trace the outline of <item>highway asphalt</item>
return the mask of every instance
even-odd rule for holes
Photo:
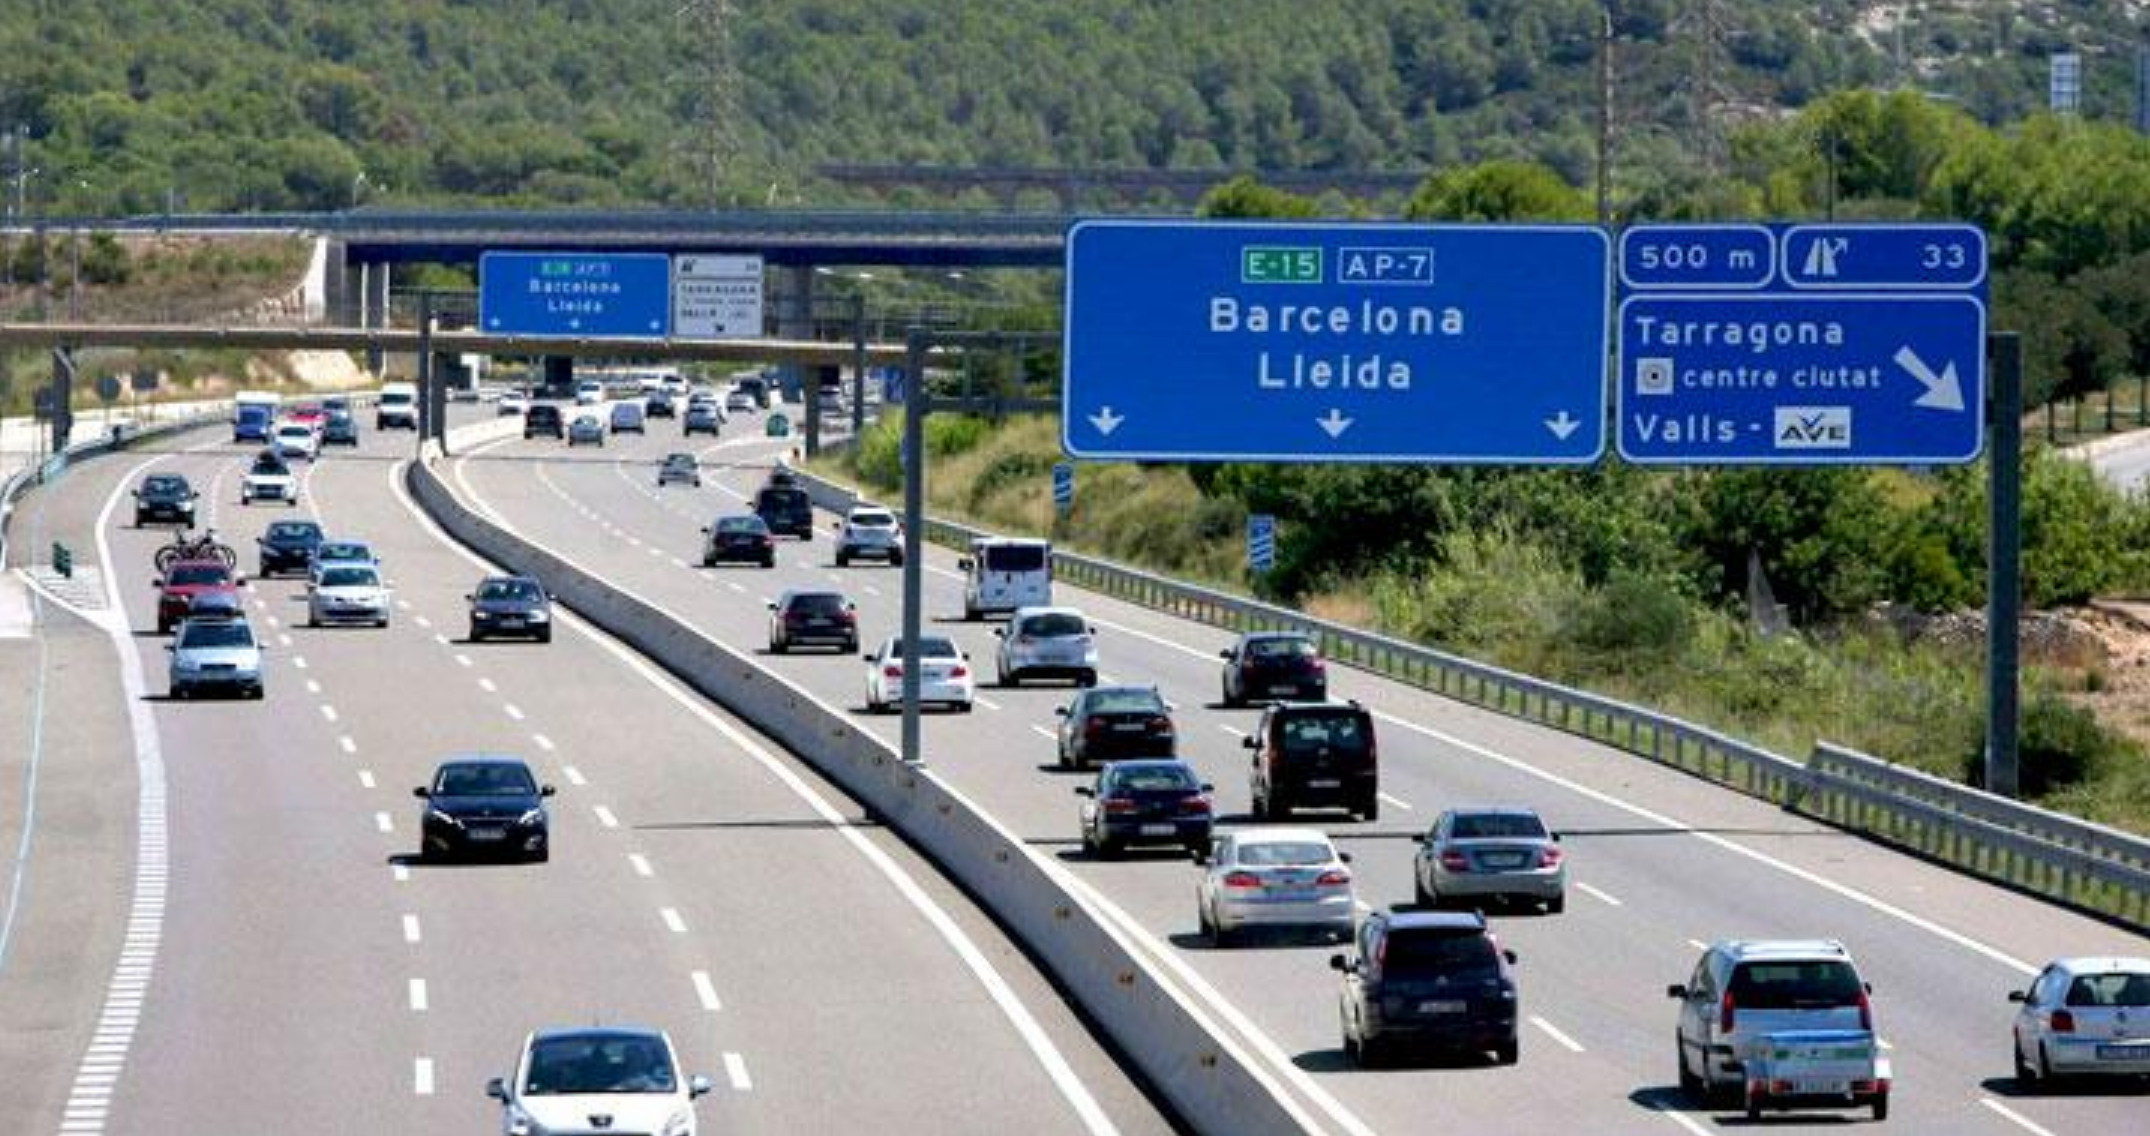
[[[1875,988],[1876,1020],[1896,1069],[1892,1130],[1923,1133],[2117,1133],[2141,1130],[2144,1096],[2090,1091],[2019,1097],[2009,1074],[2007,993],[2052,956],[2150,952],[2144,938],[1909,858],[1625,754],[1352,671],[1331,670],[1334,693],[1362,700],[1378,714],[1385,808],[1378,823],[1325,823],[1355,857],[1361,899],[1382,907],[1410,900],[1411,837],[1449,804],[1530,803],[1564,833],[1574,876],[1564,916],[1493,915],[1502,942],[1517,951],[1526,1025],[1518,1067],[1457,1066],[1358,1072],[1341,1055],[1328,943],[1209,950],[1195,934],[1195,867],[1171,855],[1092,863],[1078,849],[1073,776],[1053,772],[1050,731],[1067,688],[982,689],[975,714],[931,716],[925,725],[926,759],[970,797],[1090,886],[1281,1073],[1324,1124],[1338,1131],[1570,1131],[1655,1133],[1737,1127],[1744,1118],[1694,1106],[1673,1089],[1673,1008],[1663,988],[1686,979],[1704,942],[1723,937],[1827,937],[1844,941]],[[480,448],[445,467],[458,491],[536,541],[744,651],[766,646],[766,600],[787,587],[840,587],[858,603],[868,643],[897,627],[899,572],[877,565],[834,569],[828,520],[809,544],[782,543],[776,570],[698,567],[698,526],[744,508],[778,449],[749,418],[691,446],[660,422],[648,436],[570,452],[556,442],[515,440]],[[1157,683],[1178,706],[1183,753],[1216,784],[1227,824],[1240,822],[1248,802],[1241,738],[1255,714],[1216,707],[1221,632],[1060,586],[1059,602],[1079,604],[1098,624],[1107,679]],[[855,657],[764,655],[769,668],[893,741],[897,722],[862,714],[863,664]],[[987,625],[962,623],[953,552],[932,549],[926,583],[930,625],[955,637],[989,675],[993,640]],[[655,487],[654,460],[681,448],[729,466],[699,489]],[[1825,1113],[1772,1121],[1792,1128],[1832,1123]]]
[[[202,430],[159,453],[132,453],[84,464],[43,495],[48,524],[109,565],[169,788],[169,888],[152,933],[127,941],[133,966],[120,955],[134,861],[135,752],[127,737],[123,667],[91,624],[55,614],[47,629],[50,665],[80,672],[51,694],[71,709],[60,775],[49,770],[22,931],[0,977],[0,1019],[11,1085],[31,1084],[28,1131],[472,1133],[499,1125],[484,1080],[508,1073],[525,1031],[542,1026],[633,1021],[669,1029],[687,1067],[717,1083],[700,1107],[703,1131],[1162,1132],[1171,1124],[995,925],[921,860],[801,764],[574,620],[548,645],[464,642],[464,600],[483,568],[421,520],[398,486],[410,436],[376,437],[307,468],[302,507],[237,505],[239,465],[252,451]],[[253,539],[273,518],[314,515],[332,535],[371,540],[398,592],[389,629],[308,629],[299,579],[249,580],[248,612],[269,645],[264,701],[165,701],[165,639],[153,634],[150,554],[165,534],[131,529],[121,493],[149,469],[187,473],[215,504],[207,520],[238,547],[251,577]],[[444,866],[415,862],[418,786],[443,756],[478,751],[521,755],[551,784],[555,848],[549,864]],[[0,644],[10,715],[38,661],[32,640]],[[126,1031],[98,1030],[98,1005],[115,973],[139,1006]],[[22,766],[0,761],[0,833],[13,853]]]

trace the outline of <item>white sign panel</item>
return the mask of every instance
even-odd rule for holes
[[[673,278],[673,336],[686,339],[761,338],[764,326],[764,265],[760,256],[695,254],[675,256]]]

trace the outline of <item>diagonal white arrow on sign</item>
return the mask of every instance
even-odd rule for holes
[[[1926,388],[1914,402],[1916,406],[1947,411],[1961,411],[1965,409],[1961,385],[1953,361],[1946,363],[1938,375],[1908,346],[1904,346],[1894,355],[1894,361]]]

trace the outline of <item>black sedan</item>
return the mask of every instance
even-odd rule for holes
[[[323,532],[318,523],[306,520],[272,522],[258,540],[259,556],[257,576],[267,578],[283,571],[293,571],[304,575],[308,571],[323,539]]]
[[[1176,752],[1176,729],[1170,715],[1173,708],[1155,687],[1116,686],[1091,688],[1078,692],[1070,702],[1056,711],[1061,719],[1057,735],[1058,761],[1062,768],[1080,768],[1111,760],[1145,757],[1172,757]]]
[[[1084,849],[1099,857],[1109,857],[1133,845],[1174,845],[1193,851],[1208,848],[1215,816],[1210,785],[1203,783],[1189,765],[1173,758],[1114,762],[1102,768],[1094,785],[1077,787],[1076,794],[1086,799],[1080,811]]]
[[[421,857],[428,858],[456,855],[514,856],[540,862],[549,859],[549,815],[543,800],[556,792],[552,785],[540,785],[525,762],[509,757],[468,757],[441,763],[428,786],[417,787],[413,794],[426,802],[421,820]]]
[[[836,647],[844,654],[856,654],[859,648],[856,606],[841,593],[824,591],[788,591],[770,603],[769,648],[772,653],[784,653],[803,645],[818,644]]]
[[[772,569],[775,564],[774,539],[769,527],[760,517],[752,515],[719,517],[714,524],[702,530],[705,536],[702,565],[708,567],[724,562],[748,562]]]
[[[154,474],[145,478],[139,487],[132,492],[135,500],[134,515],[136,527],[153,522],[175,523],[189,528],[195,520],[197,494],[185,477],[174,474]]]
[[[1241,706],[1253,702],[1279,700],[1323,702],[1327,696],[1326,668],[1314,639],[1299,632],[1247,632],[1231,647],[1219,652],[1224,661],[1222,680],[1222,700],[1226,706]]]
[[[553,622],[549,597],[536,579],[522,576],[496,576],[486,578],[466,598],[470,606],[468,641],[477,642],[494,637],[530,637],[542,643],[550,641]]]

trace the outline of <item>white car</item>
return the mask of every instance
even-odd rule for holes
[[[259,455],[242,478],[240,501],[243,506],[258,500],[278,500],[295,506],[299,498],[299,481],[290,468],[272,449]]]
[[[169,697],[175,700],[187,698],[201,691],[226,690],[249,699],[260,699],[263,694],[260,645],[244,618],[188,618],[179,628],[170,646]]]
[[[285,422],[277,427],[272,437],[272,445],[280,456],[287,458],[302,458],[310,462],[319,456],[319,435],[311,425],[295,422]]]
[[[497,409],[497,416],[521,416],[528,410],[530,399],[526,392],[519,391],[510,391],[501,396]]]
[[[752,397],[744,391],[734,390],[725,397],[724,408],[727,413],[750,413],[758,409]]]
[[[535,1031],[526,1038],[512,1078],[494,1078],[485,1088],[488,1096],[502,1103],[503,1136],[532,1136],[549,1133],[617,1132],[671,1136],[696,1136],[699,1126],[693,1101],[711,1090],[711,1082],[704,1076],[682,1077],[670,1038],[662,1031],[632,1027],[592,1027]]]
[[[595,405],[603,400],[605,393],[605,388],[601,383],[594,381],[582,381],[577,386],[575,396],[575,404],[579,406]]]
[[[1197,889],[1198,920],[1201,931],[1215,945],[1228,945],[1244,930],[1273,927],[1316,930],[1346,939],[1353,933],[1356,903],[1348,854],[1340,853],[1321,829],[1294,827],[1241,828],[1215,837],[1209,850],[1196,858],[1205,868]]]
[[[2120,957],[2062,958],[2049,963],[2026,990],[2010,992],[2009,1001],[2021,1004],[2012,1028],[2015,1076],[2019,1086],[2047,1088],[2059,1077],[2094,1076],[2150,1076],[2150,958]]]
[[[347,563],[328,566],[320,571],[309,584],[308,599],[309,627],[333,623],[369,623],[377,627],[388,627],[392,591],[382,579],[377,568],[363,563]]]
[[[967,656],[948,638],[937,636],[922,636],[918,644],[921,667],[919,691],[919,705],[945,704],[959,712],[971,712],[974,692],[974,682]],[[867,667],[866,697],[868,712],[879,713],[901,706],[904,668],[901,636],[891,636],[863,659]]]
[[[900,567],[903,563],[903,528],[891,511],[880,506],[860,504],[853,507],[841,524],[834,560],[838,567],[846,567],[853,559],[885,559],[890,565]]]
[[[357,566],[378,568],[379,560],[368,544],[362,541],[339,539],[324,539],[316,547],[308,572],[309,582],[317,581],[325,570],[332,567]]]

